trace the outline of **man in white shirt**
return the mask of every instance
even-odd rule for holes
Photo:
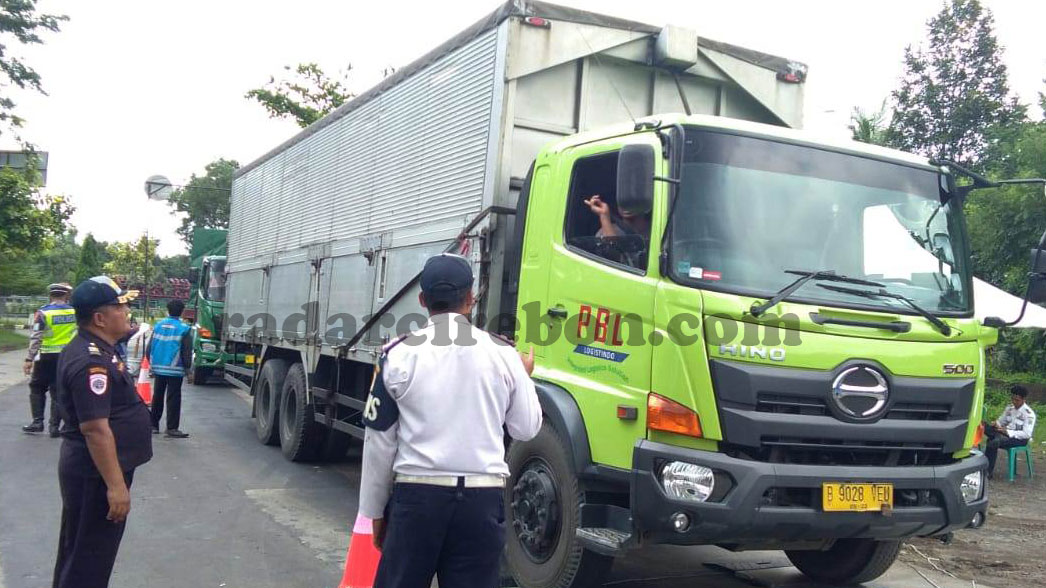
[[[994,423],[985,423],[985,433],[989,440],[986,446],[985,453],[989,463],[988,470],[988,477],[992,478],[996,460],[999,449],[1015,447],[1027,445],[1032,436],[1037,416],[1026,402],[1027,391],[1023,386],[1015,385],[1010,388],[1012,404],[1005,409],[1001,417]]]
[[[425,327],[386,345],[364,412],[365,436],[359,512],[374,521],[374,541],[383,554],[375,582],[376,588],[427,588],[436,575],[442,588],[493,588],[499,585],[499,563],[505,540],[504,485],[509,472],[505,459],[505,430],[513,439],[527,441],[538,433],[543,417],[530,373],[533,368],[533,352],[521,358],[509,342],[472,326],[468,319],[473,303],[471,267],[463,257],[445,254],[428,259],[421,275],[421,302],[431,315]]]

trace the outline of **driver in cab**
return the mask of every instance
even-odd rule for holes
[[[637,236],[642,238],[644,244],[649,242],[651,226],[650,214],[638,214],[618,208],[617,214],[612,214],[610,205],[602,200],[598,193],[583,201],[590,211],[598,217],[600,226],[595,236],[599,238],[614,237]],[[625,252],[626,263],[630,266],[639,268],[643,267],[642,256],[637,252]]]

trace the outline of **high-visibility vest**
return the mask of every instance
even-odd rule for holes
[[[186,366],[181,365],[180,352],[182,336],[191,329],[176,317],[168,317],[156,324],[151,337],[151,350],[149,358],[151,372],[156,375],[173,376],[184,376]]]
[[[75,337],[77,330],[75,311],[69,304],[49,304],[39,309],[44,318],[45,326],[45,332],[41,342],[40,354],[51,354],[60,353],[67,344]]]

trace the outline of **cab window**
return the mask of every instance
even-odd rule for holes
[[[647,267],[650,227],[650,215],[625,215],[617,208],[616,191],[617,159],[619,153],[615,151],[577,159],[574,165],[567,201],[567,210],[564,233],[566,245],[575,251],[581,252],[602,262],[637,273],[644,273]]]

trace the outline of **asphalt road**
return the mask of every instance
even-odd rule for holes
[[[231,389],[217,386],[200,387],[185,385],[181,428],[193,436],[183,441],[154,436],[154,459],[138,470],[132,490],[132,511],[111,584],[112,588],[309,588],[336,587],[341,576],[350,527],[357,511],[358,458],[331,465],[296,464],[285,461],[278,449],[257,443],[246,398]],[[0,382],[0,588],[42,588],[49,586],[57,542],[60,507],[56,469],[58,442],[43,435],[26,435],[18,429],[28,418],[27,389],[23,381],[7,388]],[[738,588],[756,586],[810,587],[779,552],[732,554],[717,548],[663,548],[641,552],[619,563],[608,586],[623,588]],[[868,586],[879,588],[933,586],[907,565],[898,563],[886,576]],[[941,588],[970,585],[922,569]],[[11,362],[7,354],[0,354],[0,368]]]

